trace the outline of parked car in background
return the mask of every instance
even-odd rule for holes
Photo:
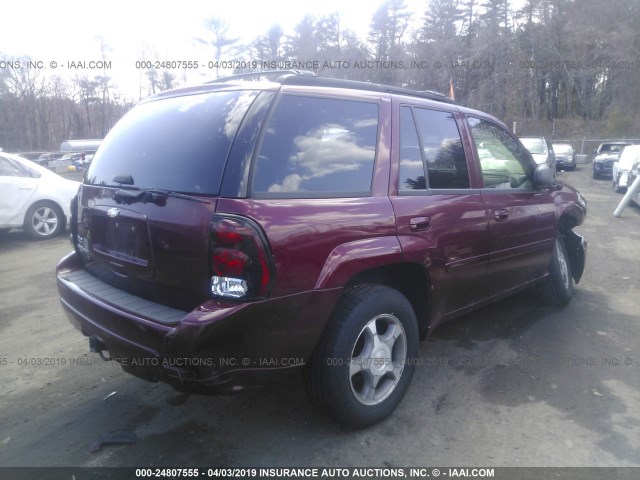
[[[78,157],[73,160],[73,164],[76,168],[76,170],[86,170],[90,164],[92,159],[94,155],[94,153],[86,153],[82,152],[84,153],[79,157]]]
[[[34,160],[37,164],[46,168],[52,169],[54,166],[54,161],[64,156],[66,152],[50,152],[42,154],[37,160]]]
[[[94,157],[72,206],[72,251],[57,265],[57,283],[63,308],[73,324],[88,338],[91,350],[118,361],[126,371],[147,380],[167,382],[182,392],[230,393],[270,382],[279,375],[304,370],[310,396],[327,412],[344,424],[361,427],[380,421],[394,410],[408,389],[418,353],[418,341],[444,321],[523,289],[535,287],[545,304],[567,305],[584,270],[586,242],[572,230],[586,218],[586,201],[574,188],[556,183],[553,172],[544,161],[539,166],[501,121],[487,114],[458,106],[441,95],[375,84],[279,72],[272,82],[247,82],[245,76],[164,92],[142,101],[115,125]]]
[[[564,143],[553,143],[553,148],[555,155],[557,163],[557,168],[567,170],[576,170],[576,154],[574,149],[572,145]]]
[[[637,178],[640,177],[640,164],[636,163],[634,166],[630,172],[629,172],[627,184],[627,191],[631,187]],[[636,206],[640,206],[640,191],[631,197],[631,202],[635,203]]]
[[[78,190],[79,182],[64,179],[51,171],[17,155],[0,153],[0,230],[5,232],[12,228],[23,228],[33,239],[48,239],[62,232],[70,216],[70,203]]]
[[[72,165],[77,170],[84,170],[89,164],[94,155],[95,151],[88,152],[76,152],[68,153],[59,159],[60,162],[64,162],[64,166],[65,168]]]
[[[520,138],[520,140],[524,146],[531,154],[538,165],[545,164],[555,171],[557,168],[557,162],[554,150],[550,141],[544,137],[525,136]]]
[[[20,152],[18,153],[14,153],[14,154],[35,162],[39,164],[40,164],[38,161],[41,156],[48,152]]]
[[[627,145],[631,145],[631,142],[606,142],[600,144],[598,148],[594,151],[595,156],[593,162],[593,178],[596,179],[604,177],[612,177],[613,173],[613,165],[619,158],[622,151]]]
[[[624,147],[617,162],[614,162],[612,176],[613,184],[613,188],[616,193],[622,193],[626,192],[629,182],[629,176],[635,165],[640,163],[640,145],[629,145]]]

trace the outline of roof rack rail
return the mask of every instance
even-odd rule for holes
[[[441,93],[428,90],[419,91],[406,88],[359,81],[320,77],[315,73],[311,71],[291,69],[289,70],[274,70],[255,72],[233,75],[206,82],[206,84],[211,84],[224,83],[237,80],[242,81],[248,80],[253,81],[258,81],[263,80],[276,82],[282,85],[310,86],[351,89],[356,89],[375,92],[396,94],[422,98],[450,104],[456,103]]]
[[[207,84],[223,83],[236,80],[247,81],[257,81],[264,80],[279,81],[283,77],[289,75],[312,77],[318,76],[314,72],[303,70],[291,69],[289,70],[269,70],[245,73],[228,76],[205,82]]]
[[[283,85],[315,86],[324,87],[354,89],[384,93],[396,94],[422,98],[455,105],[455,101],[450,99],[441,93],[427,90],[420,91],[407,88],[385,85],[360,81],[337,79],[334,78],[287,75],[278,81]]]

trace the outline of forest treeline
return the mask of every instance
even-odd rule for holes
[[[511,126],[516,122],[518,134],[542,134],[556,138],[609,137],[640,137],[640,0],[528,0],[517,2],[506,0],[426,0],[419,18],[408,10],[403,0],[385,0],[373,14],[366,37],[351,31],[338,14],[302,18],[290,33],[275,25],[246,45],[230,35],[230,25],[222,18],[204,19],[207,35],[192,39],[201,48],[207,49],[214,76],[283,67],[310,69],[323,76],[377,82],[417,89],[453,93],[458,104],[492,113]],[[64,138],[101,138],[135,102],[121,94],[106,70],[96,75],[82,75],[70,80],[45,75],[42,70],[0,68],[0,146],[7,150],[55,149]],[[185,84],[188,71],[149,68],[141,76],[140,93],[141,97]],[[143,51],[142,58],[153,66],[158,56]],[[109,59],[109,47],[102,42],[100,52],[104,60]],[[10,62],[17,59],[0,55],[0,61]]]

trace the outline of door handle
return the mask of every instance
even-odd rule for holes
[[[507,220],[509,218],[509,214],[508,210],[504,209],[499,209],[494,211],[494,216],[495,220],[499,222]]]
[[[431,221],[429,217],[415,217],[410,219],[409,226],[412,231],[421,231],[428,230],[431,225]]]

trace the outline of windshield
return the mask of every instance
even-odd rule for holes
[[[571,145],[557,144],[555,145],[554,146],[554,152],[557,154],[565,155],[569,155],[573,153],[573,149]]]
[[[120,120],[105,139],[92,161],[85,178],[85,184],[112,186],[121,186],[114,178],[130,177],[126,184],[141,188],[156,188],[185,193],[212,195],[218,194],[224,166],[235,134],[246,112],[257,95],[257,91],[233,91],[201,94],[162,99],[138,105]]]
[[[627,145],[625,144],[602,144],[599,150],[599,153],[618,153],[622,151],[622,149]]]
[[[539,138],[520,138],[520,140],[527,150],[532,154],[538,154],[547,155],[547,148],[544,140]]]

